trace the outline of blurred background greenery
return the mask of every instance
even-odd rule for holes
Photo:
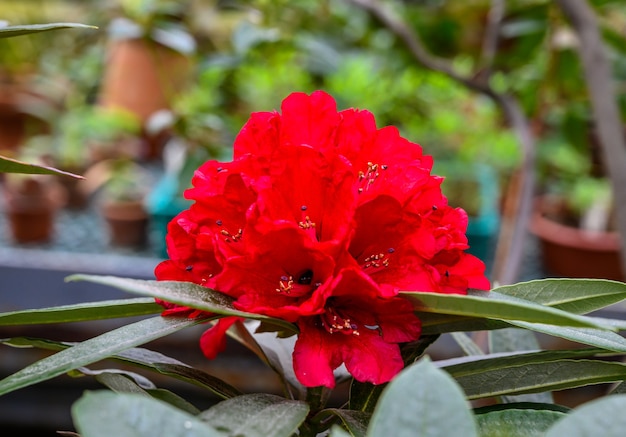
[[[251,112],[278,109],[282,98],[294,91],[326,90],[335,97],[340,108],[363,107],[374,113],[380,126],[392,124],[436,158],[436,171],[445,175],[444,190],[453,204],[463,206],[472,217],[491,214],[486,223],[490,233],[497,231],[503,203],[522,161],[522,149],[499,108],[489,99],[443,74],[424,67],[386,25],[364,9],[347,0],[183,0],[4,0],[0,5],[0,17],[11,25],[70,21],[98,26],[97,30],[75,30],[37,34],[2,41],[0,53],[0,107],[5,109],[17,101],[18,108],[0,117],[16,126],[16,112],[23,128],[9,139],[0,134],[0,154],[19,157],[36,155],[46,137],[52,145],[43,159],[55,165],[85,171],[102,158],[102,148],[108,148],[104,158],[121,158],[163,166],[166,181],[160,181],[159,192],[172,194],[175,200],[150,199],[151,207],[168,216],[185,205],[179,199],[196,165],[209,157],[228,159],[232,140]],[[378,2],[404,20],[421,38],[428,52],[448,61],[459,73],[483,80],[498,93],[513,95],[519,102],[537,140],[537,176],[539,193],[566,194],[570,212],[587,210],[599,199],[610,199],[610,188],[601,162],[590,107],[577,49],[577,40],[558,7],[551,0],[469,1],[423,0],[391,0]],[[622,116],[626,115],[626,4],[618,0],[592,0],[612,62]],[[126,112],[137,118],[139,146],[94,146],[102,130],[88,126],[106,126],[110,139],[130,121],[116,125],[114,116],[98,121],[96,107]],[[151,73],[126,73],[112,64],[139,50],[139,41],[147,50]],[[503,5],[492,50],[486,51],[488,24],[495,7]],[[152,99],[146,108],[135,105],[144,90]],[[148,77],[154,76],[159,89],[148,88]],[[456,194],[455,179],[463,181],[461,194]],[[488,176],[474,183],[466,182],[477,174]],[[487,258],[493,256],[493,248],[479,254]]]

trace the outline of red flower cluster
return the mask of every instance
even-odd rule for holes
[[[337,111],[335,99],[320,90],[311,94],[293,93],[282,102],[282,112],[254,112],[235,140],[233,162],[208,161],[197,170],[185,197],[196,202],[169,223],[167,239],[169,259],[158,265],[155,271],[158,280],[189,281],[209,287],[234,297],[237,309],[283,319],[297,325],[300,330],[293,355],[295,372],[302,385],[334,387],[333,370],[343,364],[357,380],[378,384],[388,381],[403,368],[399,344],[418,339],[421,327],[410,303],[398,295],[399,290],[407,290],[465,294],[468,288],[489,289],[482,262],[464,251],[468,248],[466,235],[467,217],[463,210],[449,206],[439,187],[443,179],[430,174],[433,158],[423,155],[421,147],[401,137],[395,127],[377,128],[371,112],[352,109]],[[201,347],[206,356],[214,357],[224,345],[224,333],[237,318],[227,316],[201,337]],[[164,314],[183,313],[194,316],[191,309],[160,302],[167,308]]]

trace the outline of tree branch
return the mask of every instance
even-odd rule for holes
[[[500,107],[518,140],[524,158],[518,175],[519,179],[509,194],[512,201],[510,210],[504,212],[493,275],[494,281],[502,285],[515,282],[519,274],[525,247],[528,224],[532,211],[535,186],[535,140],[528,121],[519,104],[513,96],[498,93],[486,82],[478,77],[466,77],[454,69],[450,62],[432,55],[425,47],[419,35],[415,32],[403,21],[395,16],[391,11],[376,0],[346,0],[367,11],[395,35],[406,47],[417,62],[428,69],[442,73],[472,90],[488,96]],[[491,56],[487,52],[484,56]]]
[[[557,3],[571,24],[579,39],[579,52],[590,97],[593,117],[598,133],[604,164],[612,184],[613,196],[622,246],[621,257],[622,272],[626,273],[626,190],[626,145],[623,133],[623,126],[615,96],[613,78],[605,47],[602,41],[595,13],[585,0],[558,0]]]
[[[487,27],[486,27],[482,44],[482,49],[480,63],[481,68],[486,69],[486,77],[489,78],[497,48],[502,21],[505,11],[505,4],[504,0],[492,0],[490,9],[487,18]]]

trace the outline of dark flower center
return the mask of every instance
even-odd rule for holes
[[[303,285],[310,285],[313,279],[313,271],[309,269],[308,269],[300,275],[297,281],[298,284]]]

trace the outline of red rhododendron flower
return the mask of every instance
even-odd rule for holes
[[[420,146],[401,137],[396,127],[378,128],[371,112],[352,109],[338,111],[333,97],[319,90],[311,94],[293,93],[283,101],[281,112],[254,112],[235,140],[233,162],[208,161],[197,170],[185,197],[196,202],[172,220],[167,231],[168,259],[155,268],[156,279],[188,281],[210,287],[233,298],[238,310],[279,318],[298,325],[299,331],[293,355],[295,373],[302,385],[334,387],[334,370],[343,364],[356,380],[379,384],[388,381],[403,368],[399,345],[419,339],[420,324],[409,301],[397,295],[402,290],[465,294],[469,288],[489,289],[482,262],[467,252],[467,216],[463,210],[449,206],[440,189],[443,178],[431,174],[433,159],[423,154]],[[214,357],[225,345],[224,333],[239,318],[226,316],[201,336],[200,346],[207,357]],[[165,308],[164,314],[183,314],[197,318],[202,312],[159,301]]]

